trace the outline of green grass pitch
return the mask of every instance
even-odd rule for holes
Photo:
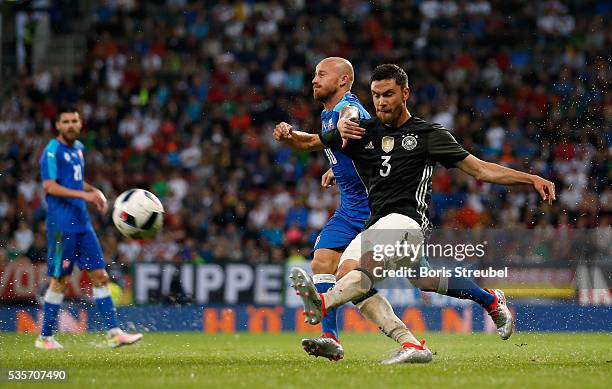
[[[480,387],[503,388],[542,387],[609,388],[612,381],[612,335],[601,333],[518,333],[506,342],[489,333],[468,335],[431,333],[421,335],[435,354],[433,362],[427,365],[404,365],[384,366],[377,363],[395,348],[394,343],[380,334],[342,334],[346,355],[340,363],[307,356],[299,345],[301,334],[261,334],[147,333],[139,344],[118,349],[109,349],[102,345],[103,334],[58,335],[65,348],[61,351],[44,351],[33,348],[35,336],[0,333],[0,368],[21,369],[68,369],[68,380],[51,386],[80,388],[94,386],[117,388],[189,387],[308,388],[348,387],[353,388],[435,388]],[[3,381],[0,387],[18,387],[22,385]],[[49,384],[34,383],[32,387],[48,387]]]

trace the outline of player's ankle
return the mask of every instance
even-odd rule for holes
[[[327,311],[325,299],[324,293],[319,293],[319,295],[321,299],[321,310],[323,317],[326,317],[328,313]]]
[[[497,296],[492,289],[486,289],[484,290],[491,294],[494,298],[493,302],[489,305],[485,307],[484,307],[487,312],[490,313],[496,310],[497,308],[498,302],[499,300]]]
[[[115,327],[110,329],[107,331],[108,336],[113,336],[121,334],[123,332],[119,327]]]
[[[337,336],[330,332],[323,332],[321,336],[324,337],[330,338],[337,342],[338,343],[340,343],[339,338],[338,340]]]

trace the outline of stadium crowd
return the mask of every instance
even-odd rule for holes
[[[328,167],[324,153],[295,152],[272,140],[273,124],[285,120],[301,130],[318,131],[321,106],[312,99],[310,82],[316,62],[329,55],[343,56],[355,64],[356,80],[353,89],[372,113],[368,76],[375,65],[389,61],[403,66],[410,78],[411,96],[408,105],[413,114],[447,126],[468,151],[482,158],[551,178],[558,186],[558,201],[549,208],[531,188],[507,188],[480,183],[459,172],[437,169],[433,179],[431,218],[437,227],[480,228],[522,226],[545,232],[552,240],[559,231],[611,225],[612,201],[610,158],[612,143],[612,72],[608,48],[612,47],[611,6],[606,1],[429,0],[406,2],[352,0],[311,2],[295,0],[193,2],[184,0],[146,1],[108,1],[96,10],[89,34],[87,56],[73,77],[62,77],[56,69],[41,68],[35,74],[21,73],[17,86],[0,104],[0,263],[25,256],[34,262],[46,262],[45,205],[37,163],[43,147],[54,136],[53,119],[60,103],[77,104],[86,123],[81,138],[86,147],[86,179],[113,200],[120,192],[133,187],[148,188],[159,196],[166,208],[164,231],[152,242],[125,241],[113,227],[109,216],[89,211],[109,262],[128,264],[135,261],[184,262],[234,261],[279,263],[306,258],[317,236],[338,203],[337,189],[321,189],[320,178]]]

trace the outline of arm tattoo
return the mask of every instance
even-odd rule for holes
[[[339,118],[345,118],[354,121],[359,119],[359,110],[358,108],[353,106],[347,105],[347,106],[341,109]]]

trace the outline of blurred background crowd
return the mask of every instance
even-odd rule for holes
[[[526,187],[509,188],[481,183],[459,172],[438,168],[434,176],[430,216],[439,228],[503,228],[520,226],[536,230],[549,239],[562,239],[572,229],[610,227],[612,206],[610,156],[612,148],[612,73],[610,55],[612,44],[611,4],[605,1],[433,0],[414,1],[294,0],[196,2],[183,0],[152,1],[118,0],[102,2],[85,17],[89,22],[86,57],[70,77],[53,67],[22,68],[14,88],[2,97],[0,108],[0,262],[26,257],[35,262],[46,262],[45,205],[38,167],[40,152],[54,135],[53,122],[58,106],[66,102],[79,106],[85,125],[81,139],[86,148],[86,180],[101,189],[112,202],[119,193],[133,187],[147,188],[161,198],[166,210],[164,230],[153,242],[124,241],[114,229],[109,216],[89,211],[109,262],[125,265],[137,261],[206,263],[211,262],[281,263],[308,257],[318,233],[338,205],[337,188],[321,189],[320,176],[329,168],[324,153],[294,152],[271,139],[273,124],[285,120],[303,131],[318,132],[321,106],[313,100],[310,85],[315,64],[326,56],[342,56],[352,61],[357,75],[353,90],[372,113],[369,85],[370,70],[380,63],[392,62],[402,66],[409,74],[411,93],[409,108],[414,115],[445,125],[466,149],[480,158],[547,177],[557,184],[558,201],[552,206],[543,205],[536,192]],[[73,16],[53,14],[53,30],[66,32]]]

